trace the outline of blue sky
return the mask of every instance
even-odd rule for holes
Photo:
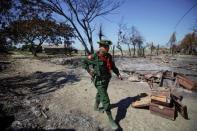
[[[174,28],[176,24],[180,19],[197,1],[197,0],[125,0],[124,4],[119,8],[113,12],[113,14],[98,18],[91,24],[95,25],[99,29],[99,25],[102,24],[104,32],[106,39],[112,40],[113,44],[117,44],[117,39],[118,25],[123,17],[123,23],[127,25],[128,27],[135,26],[139,31],[144,38],[146,43],[148,42],[152,42],[156,44],[165,45],[168,41],[172,33],[176,30],[177,40],[180,41],[184,36],[184,35],[192,31],[192,27],[197,19],[197,6],[190,11],[184,18],[181,22],[176,29]],[[98,40],[98,30],[94,31],[94,38],[95,48],[98,47],[96,43]],[[78,42],[76,42],[75,47],[80,48],[84,47]]]
[[[121,20],[121,18],[123,18],[123,23],[127,23],[125,24],[130,27],[134,25],[141,33],[147,42],[154,42],[155,44],[159,44],[163,45],[167,43],[171,34],[175,31],[175,25],[184,14],[186,12],[197,2],[196,0],[126,0],[124,4],[117,10],[114,12],[118,14],[116,14],[105,16],[108,20],[104,19],[100,19],[97,21],[101,22],[104,28],[104,33],[106,34],[107,38],[112,40],[114,44],[117,43],[118,22],[119,24]],[[176,30],[177,40],[181,40],[184,36],[186,34],[190,32],[193,25],[197,19],[197,7],[194,7],[188,15],[187,14],[178,26],[177,26]]]

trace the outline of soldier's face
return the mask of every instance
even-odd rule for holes
[[[109,50],[109,46],[105,45],[100,45],[100,50],[102,50],[104,52],[108,52]]]

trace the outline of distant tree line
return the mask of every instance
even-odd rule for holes
[[[182,40],[178,42],[177,41],[175,32],[173,32],[165,48],[164,46],[160,46],[160,44],[156,44],[152,42],[145,43],[147,44],[145,46],[144,41],[144,39],[137,29],[137,28],[133,26],[130,28],[126,27],[128,26],[119,25],[118,35],[118,39],[116,48],[119,50],[120,50],[122,57],[123,55],[122,45],[127,45],[128,53],[129,51],[129,56],[136,57],[136,56],[140,57],[145,56],[145,50],[147,47],[150,51],[150,55],[154,55],[154,54],[158,55],[161,53],[169,53],[173,55],[178,53],[192,55],[192,54],[195,55],[197,54],[197,26],[194,26],[193,31],[190,33],[186,34]],[[133,54],[132,56],[131,51],[133,48]],[[168,49],[167,47],[168,45],[169,47]]]
[[[176,40],[176,36],[174,32],[171,37],[169,43],[170,41],[170,52],[172,55],[178,53],[186,54],[190,55],[193,54],[197,54],[197,35],[196,28],[194,28],[192,32],[185,35],[183,39],[182,40],[178,42]],[[197,25],[197,22],[196,23]]]
[[[174,48],[176,49],[178,48],[182,53],[189,54],[197,54],[197,33],[195,32],[191,32],[193,33],[189,33],[186,35],[185,36],[181,42],[180,45],[177,45],[179,46]]]
[[[121,52],[122,57],[123,55],[123,53],[121,45],[125,44],[125,46],[126,44],[129,52],[129,56],[131,57],[132,55],[132,57],[141,56],[139,57],[144,56],[144,48],[145,48],[143,44],[144,44],[144,39],[142,35],[140,33],[135,26],[133,26],[130,28],[129,29],[126,25],[120,24],[119,27],[118,36],[118,40],[116,48],[117,47]],[[131,52],[131,45],[133,48],[133,55]],[[137,49],[137,54],[136,51],[136,47]]]

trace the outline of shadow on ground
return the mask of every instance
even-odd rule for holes
[[[31,94],[38,95],[42,94],[46,94],[54,91],[61,88],[67,83],[71,84],[80,80],[78,76],[76,74],[70,73],[69,74],[64,72],[36,72],[28,76],[23,77],[19,76],[12,77],[1,79],[0,80],[1,81],[0,86],[0,94],[8,94],[19,96],[23,96]]]
[[[0,131],[5,129],[11,126],[12,122],[17,118],[16,115],[20,115],[20,118],[34,118],[34,116],[32,112],[29,107],[25,106],[25,103],[24,105],[26,99],[36,97],[36,99],[42,96],[42,98],[46,98],[45,95],[49,94],[49,93],[61,88],[66,84],[72,84],[80,80],[78,76],[72,72],[68,73],[62,72],[36,72],[25,77],[17,76],[6,78],[4,78],[0,79]],[[22,129],[18,130],[18,129],[14,131],[35,131],[38,129]],[[70,129],[58,129],[56,130],[65,131],[74,131],[76,130]],[[39,129],[39,130],[44,131],[46,130]]]
[[[115,116],[115,122],[118,124],[119,128],[115,131],[123,131],[123,128],[119,125],[121,124],[119,124],[121,120],[123,120],[126,116],[127,110],[128,108],[132,103],[133,102],[141,98],[147,96],[143,94],[142,95],[138,95],[133,97],[127,97],[114,104],[111,104],[111,109],[115,108],[119,108],[117,110],[116,118]]]
[[[3,106],[4,105],[0,104],[0,131],[4,131],[5,129],[11,125],[11,124],[15,119],[14,115],[8,114],[3,110]]]

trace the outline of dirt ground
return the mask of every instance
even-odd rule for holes
[[[108,123],[106,115],[103,113],[95,112],[93,109],[94,101],[96,90],[86,71],[81,68],[81,64],[78,58],[74,64],[68,62],[62,66],[61,62],[57,63],[55,59],[59,59],[59,61],[69,59],[67,58],[53,58],[37,59],[30,57],[25,57],[22,55],[12,55],[10,59],[11,63],[10,67],[0,73],[1,88],[0,95],[1,100],[0,103],[2,107],[0,108],[6,117],[13,117],[13,119],[8,126],[17,129],[25,130],[32,129],[43,129],[45,130],[58,129],[74,131],[111,131],[110,125]],[[174,59],[169,60],[169,63],[161,63],[160,58],[152,58],[152,61],[148,58],[117,58],[115,59],[117,67],[119,68],[124,79],[122,81],[113,76],[109,85],[108,91],[112,106],[113,117],[119,125],[119,130],[130,131],[196,131],[197,129],[197,93],[181,88],[176,89],[179,94],[183,95],[183,104],[187,105],[188,109],[189,120],[185,120],[180,114],[174,121],[151,114],[148,109],[136,109],[131,107],[131,104],[136,96],[142,93],[149,93],[150,89],[147,83],[143,82],[132,82],[128,80],[129,75],[123,71],[145,72],[165,70],[171,70],[191,75],[196,79],[197,71],[197,57],[179,56],[175,56],[176,60]]]

